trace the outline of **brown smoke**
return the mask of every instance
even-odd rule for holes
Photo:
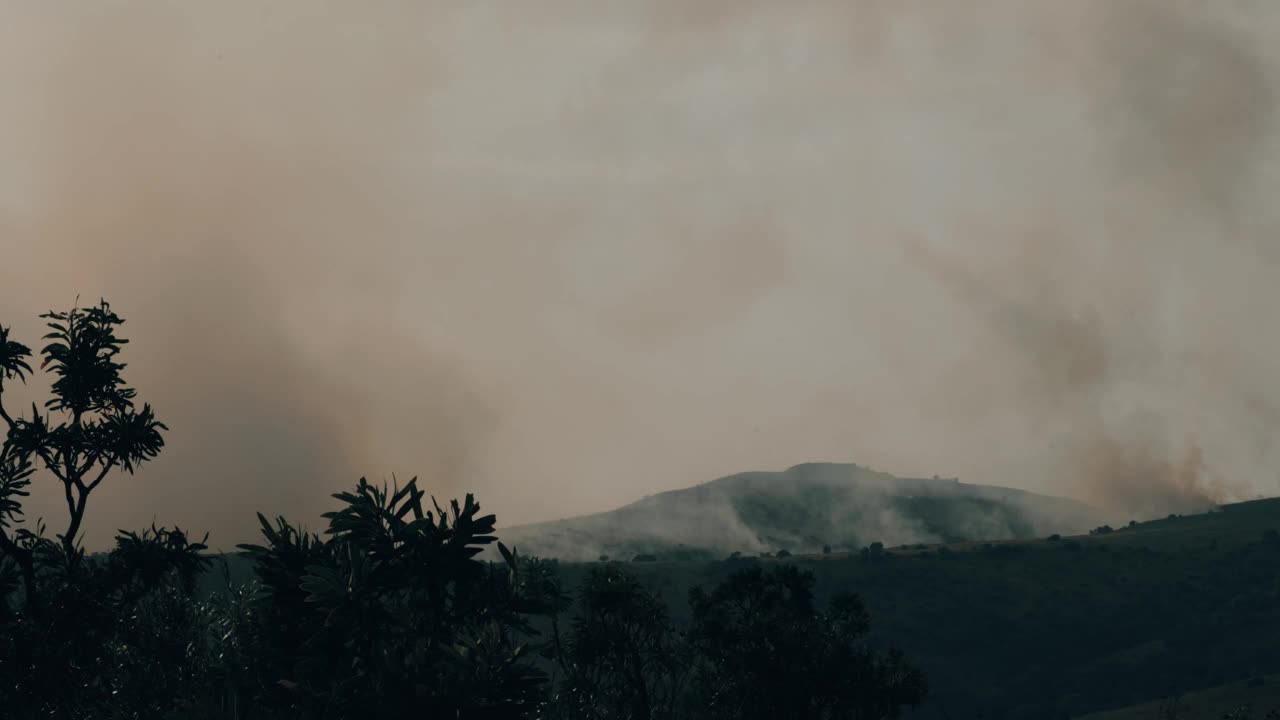
[[[982,278],[915,241],[908,241],[908,251],[964,304],[985,320],[999,343],[994,354],[1010,352],[1003,391],[1015,414],[1033,434],[1031,442],[1040,446],[1047,465],[1041,470],[1059,486],[1100,507],[1146,518],[1164,512],[1201,510],[1239,496],[1240,484],[1225,484],[1204,466],[1203,450],[1193,438],[1186,438],[1179,448],[1159,413],[1141,410],[1115,419],[1108,414],[1107,401],[1125,392],[1126,372],[1116,366],[1118,351],[1151,352],[1156,363],[1163,348],[1140,348],[1141,339],[1132,335],[1109,341],[1102,316],[1093,306],[1069,307],[1058,273],[1082,277],[1068,269],[1066,258],[1039,249],[1055,246],[1040,239],[1029,241],[1033,250],[1016,261],[1010,278]],[[1113,316],[1135,309],[1130,306],[1112,306]]]
[[[90,512],[89,545],[151,520],[209,529],[222,548],[254,537],[254,510],[315,521],[330,494],[358,478],[420,475],[440,497],[472,491],[507,524],[570,516],[749,468],[779,469],[810,460],[854,461],[904,475],[942,475],[1084,497],[1130,515],[1277,491],[1280,342],[1270,328],[1280,211],[1266,194],[1275,179],[1280,12],[1271,5],[1152,0],[1045,3],[987,0],[961,8],[933,2],[622,2],[230,2],[199,4],[9,4],[0,13],[0,320],[35,344],[38,312],[105,295],[129,321],[129,377],[172,425],[167,454],[140,474],[108,484]],[[56,493],[33,498],[32,515],[58,516]]]

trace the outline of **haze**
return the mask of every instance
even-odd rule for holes
[[[852,461],[901,475],[941,475],[1076,497],[1112,509],[1121,520],[1280,491],[1280,414],[1276,204],[1280,5],[1262,2],[855,2],[329,2],[4,3],[0,13],[0,320],[30,345],[39,343],[38,313],[105,296],[128,321],[127,377],[172,427],[165,454],[134,477],[113,478],[91,501],[86,545],[101,548],[116,530],[159,522],[210,531],[215,548],[256,538],[255,510],[316,524],[332,493],[368,478],[418,477],[441,500],[473,491],[503,526],[593,512],[744,469],[779,469],[804,461]],[[45,481],[27,515],[61,518],[57,489]]]

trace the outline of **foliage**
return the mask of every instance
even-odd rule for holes
[[[863,643],[870,621],[859,597],[847,594],[836,596],[825,613],[814,607],[813,574],[788,564],[766,569],[758,566],[736,571],[709,594],[696,587],[689,595],[692,614],[690,635],[697,657],[694,686],[700,705],[708,708],[710,716],[728,718],[896,718],[902,707],[918,705],[924,698],[927,690],[922,673],[908,666],[898,653],[878,654]]]
[[[31,370],[25,359],[31,354],[29,348],[9,339],[9,330],[0,330],[0,418],[7,424],[4,446],[0,453],[0,550],[22,568],[26,593],[35,591],[33,573],[34,555],[7,532],[8,526],[21,518],[20,503],[34,470],[31,462],[37,457],[47,472],[62,483],[69,517],[66,530],[58,536],[67,559],[74,563],[79,555],[77,539],[90,495],[116,467],[132,474],[143,463],[156,457],[165,445],[161,433],[168,428],[156,418],[150,405],[135,408],[136,390],[128,386],[121,375],[126,365],[118,360],[122,347],[129,341],[116,334],[123,321],[104,299],[96,306],[43,314],[50,332],[43,337],[49,341],[40,351],[44,359],[40,366],[55,376],[44,416],[33,403],[30,417],[13,418],[3,407],[3,380],[22,379]]]
[[[562,641],[557,630],[553,653],[563,677],[558,685],[553,713],[559,717],[584,718],[671,718],[677,716],[687,664],[684,647],[670,621],[665,604],[634,577],[617,566],[593,568],[578,591],[576,615],[567,636]]]
[[[266,698],[308,717],[400,717],[425,703],[449,717],[515,717],[528,715],[541,700],[543,673],[531,664],[525,639],[534,633],[526,617],[540,606],[521,579],[519,558],[504,548],[504,563],[496,566],[475,559],[486,545],[493,543],[494,515],[479,516],[479,506],[469,494],[462,505],[424,510],[416,479],[390,493],[361,480],[355,491],[336,494],[343,508],[325,515],[329,522],[325,540],[296,529],[280,518],[274,527],[259,515],[267,545],[242,545],[254,562],[263,590],[259,600],[268,648],[265,677],[276,682],[260,688]]]

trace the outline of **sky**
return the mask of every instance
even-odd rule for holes
[[[104,547],[116,529],[167,523],[209,533],[214,548],[256,539],[256,511],[318,525],[332,494],[368,479],[413,478],[441,500],[470,492],[505,525],[571,517],[744,470],[774,470],[809,461],[852,461],[903,476],[935,474],[1080,498],[1126,517],[1147,517],[1195,504],[1280,494],[1280,338],[1273,313],[1280,300],[1280,206],[1268,194],[1280,177],[1280,5],[1268,2],[974,0],[965,4],[879,0],[610,0],[159,3],[0,3],[0,321],[31,346],[40,340],[38,313],[104,297],[127,319],[127,378],[170,426],[165,454],[133,476],[114,476],[91,497],[85,544]],[[64,527],[56,482],[42,477],[27,514]],[[5,406],[21,409],[48,390],[47,375],[6,391]]]

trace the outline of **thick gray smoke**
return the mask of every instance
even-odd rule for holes
[[[809,460],[851,460],[906,476],[939,474],[1078,497],[1129,514],[1150,514],[1277,490],[1280,336],[1268,331],[1277,301],[1277,206],[1266,194],[1277,174],[1280,8],[1271,3],[982,1],[962,7],[930,2],[614,2],[231,2],[211,3],[6,4],[0,10],[0,320],[34,345],[37,312],[104,295],[130,320],[129,377],[172,425],[168,452],[136,478],[119,478],[92,502],[88,544],[101,546],[115,529],[158,521],[208,529],[222,548],[254,537],[254,510],[314,520],[330,494],[360,477],[420,476],[439,497],[471,491],[506,524],[567,517],[749,468],[778,469]],[[32,515],[58,516],[56,493],[33,498]]]

